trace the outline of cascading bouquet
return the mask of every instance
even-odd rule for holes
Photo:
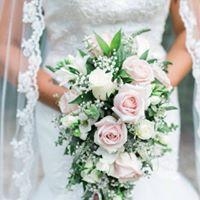
[[[56,80],[62,85],[69,89],[61,98],[59,103],[62,113],[55,121],[58,126],[60,131],[58,138],[57,144],[66,146],[65,154],[73,156],[73,161],[71,165],[71,173],[68,179],[68,186],[72,186],[76,184],[82,184],[84,190],[83,199],[85,200],[98,198],[104,200],[124,200],[132,197],[132,192],[136,180],[145,175],[150,175],[153,169],[153,160],[163,155],[171,149],[166,141],[166,137],[176,126],[165,121],[166,111],[173,109],[175,108],[169,105],[169,99],[172,89],[170,82],[166,74],[167,68],[170,62],[166,61],[161,61],[152,57],[152,53],[149,49],[147,41],[140,34],[149,30],[143,30],[128,35],[119,30],[112,39],[107,33],[101,36],[95,33],[94,35],[86,37],[84,41],[86,46],[85,51],[79,50],[76,58],[70,55],[65,59],[53,67],[47,66],[54,74]]]

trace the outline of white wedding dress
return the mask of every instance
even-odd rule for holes
[[[100,34],[103,32],[115,32],[121,28],[128,33],[145,28],[151,28],[150,32],[145,34],[150,40],[154,53],[157,57],[164,58],[166,54],[161,45],[162,36],[164,29],[167,14],[168,16],[170,0],[103,0],[99,1],[91,0],[44,0],[44,8],[47,37],[46,45],[44,53],[44,60],[43,65],[54,65],[60,59],[64,57],[68,54],[73,54],[77,48],[84,46],[81,42],[85,35],[91,34],[94,31]],[[53,125],[52,120],[57,113],[45,105],[38,103],[36,115],[38,136],[41,156],[44,173],[44,177],[40,185],[37,190],[33,195],[33,200],[81,200],[82,190],[81,186],[75,187],[73,191],[69,191],[65,188],[71,160],[70,156],[63,156],[64,148],[54,146],[58,135],[58,131]],[[178,153],[180,132],[178,128],[169,138],[173,151],[158,161],[157,168],[150,179],[145,178],[140,180],[137,184],[133,193],[133,200],[197,200],[198,196],[189,183],[178,173]],[[180,124],[179,119],[179,111],[174,111],[168,114],[168,120],[176,124]],[[177,92],[175,89],[172,99],[173,104],[178,107]]]

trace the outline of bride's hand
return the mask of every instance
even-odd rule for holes
[[[22,8],[23,0],[19,0],[16,6],[17,6],[16,12],[14,14],[15,23],[13,23],[11,29],[11,33],[8,33],[9,28],[10,24],[10,17],[12,5],[11,1],[4,1],[2,12],[3,10],[0,20],[1,33],[0,36],[0,77],[3,76],[13,85],[17,85],[18,75],[21,70],[21,66],[27,66],[28,64],[26,59],[23,55],[21,51],[21,46],[22,24]],[[50,106],[58,110],[58,106],[57,102],[58,98],[67,90],[57,85],[56,85],[50,75],[42,69],[39,69],[37,78],[39,89],[39,97],[41,101]],[[57,98],[55,98],[55,94],[57,94]],[[8,47],[9,44],[9,49]]]

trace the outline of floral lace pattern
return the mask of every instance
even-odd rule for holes
[[[41,63],[40,49],[39,45],[39,41],[44,28],[44,23],[43,21],[41,0],[26,0],[24,3],[23,17],[23,21],[25,29],[29,30],[29,34],[24,36],[22,43],[22,49],[23,55],[27,58],[28,62],[27,70],[19,74],[18,85],[18,92],[24,95],[26,99],[25,107],[17,112],[18,123],[20,127],[20,132],[17,138],[13,139],[12,144],[16,163],[21,166],[20,170],[16,170],[13,175],[13,181],[16,187],[19,191],[19,195],[17,200],[28,200],[29,196],[32,189],[31,180],[31,174],[32,166],[34,162],[34,151],[32,142],[34,134],[34,111],[35,107],[38,97],[38,89],[36,79],[37,72]]]
[[[197,114],[197,118],[196,123],[197,129],[196,131],[199,138],[200,138],[200,126],[199,122],[200,118],[200,110],[199,112],[200,104],[200,59],[200,53],[199,55],[200,49],[200,39],[195,38],[194,34],[196,26],[197,26],[194,15],[193,14],[189,6],[189,1],[185,0],[182,0],[180,4],[180,13],[184,22],[186,28],[187,34],[187,41],[186,43],[188,50],[190,53],[192,57],[193,61],[193,76],[195,79],[196,92],[194,102],[194,107]]]
[[[107,30],[112,33],[115,32],[121,28],[128,33],[145,28],[152,28],[152,31],[146,34],[150,41],[153,37],[152,45],[156,47],[156,52],[162,52],[160,44],[162,40],[162,35],[164,31],[164,26],[167,15],[168,15],[170,0],[104,0],[100,1],[90,0],[75,0],[67,1],[59,0],[55,1],[49,0],[44,0],[45,20],[47,32],[48,33],[47,38],[48,47],[50,47],[47,51],[48,57],[45,64],[55,64],[55,55],[57,60],[69,53],[73,53],[74,49],[80,48],[81,44],[80,42],[84,36],[90,34],[94,31],[101,33]]]

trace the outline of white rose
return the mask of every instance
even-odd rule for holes
[[[116,89],[116,85],[113,81],[112,83],[112,73],[106,73],[104,70],[97,68],[89,74],[89,79],[90,87],[92,90],[93,94],[97,99],[106,100],[106,97],[111,95],[115,90]]]
[[[81,176],[83,180],[89,183],[95,183],[99,182],[99,171],[98,171],[95,169],[94,169],[91,171],[90,169],[86,169],[81,172]]]
[[[169,143],[169,136],[167,135],[160,135],[160,132],[158,138],[160,143],[164,145],[168,145]]]
[[[151,96],[150,98],[150,102],[152,105],[156,105],[160,103],[161,102],[161,98],[158,96]]]
[[[135,37],[136,41],[137,47],[137,52],[138,56],[140,56],[146,51],[150,49],[150,46],[149,41],[143,36],[139,35]]]
[[[116,194],[113,198],[113,200],[123,200],[121,196],[117,195]]]
[[[155,136],[155,127],[154,129],[155,125],[154,122],[149,121],[149,120],[144,119],[140,121],[139,122],[136,126],[135,132],[138,137],[143,140],[147,140]]]
[[[60,120],[63,126],[65,127],[69,127],[74,123],[78,121],[78,117],[77,116],[67,115],[64,117],[60,119],[62,120]]]
[[[155,65],[153,66],[152,67],[154,74],[155,78],[159,81],[165,86],[166,86],[167,89],[171,90],[172,88],[172,86],[170,80],[167,75],[161,68],[161,67]]]
[[[68,55],[67,60],[69,60],[73,68],[77,69],[80,73],[85,74],[87,73],[86,66],[86,62],[88,58],[87,56],[83,57],[79,54],[81,53],[77,53],[76,57],[72,56],[73,55]]]

